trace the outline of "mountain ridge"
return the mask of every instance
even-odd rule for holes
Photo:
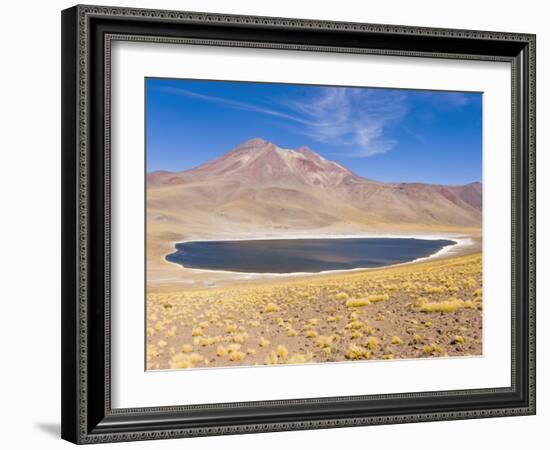
[[[388,182],[378,181],[362,176],[356,174],[348,168],[335,161],[328,160],[307,146],[301,146],[295,149],[289,149],[280,147],[262,138],[257,137],[244,142],[218,157],[213,160],[208,161],[195,167],[178,171],[159,170],[153,171],[147,173],[147,182],[153,184],[162,184],[184,182],[185,180],[180,178],[183,174],[196,172],[210,166],[213,162],[225,159],[232,155],[237,155],[245,153],[249,151],[257,152],[265,149],[300,154],[307,158],[313,159],[317,161],[325,161],[332,165],[344,170],[351,176],[358,179],[381,183],[389,185],[424,185],[452,187],[478,185],[481,186],[481,182],[477,181],[461,184],[451,184],[410,182],[392,181]]]
[[[456,186],[420,183],[387,183],[364,178],[337,162],[328,160],[308,147],[285,149],[261,138],[254,138],[235,147],[219,157],[193,168],[179,172],[158,171],[147,173],[147,204],[148,226],[178,235],[188,233],[226,233],[232,230],[260,232],[317,229],[345,230],[356,229],[383,229],[388,226],[403,226],[409,229],[422,228],[481,228],[482,183],[474,182]]]

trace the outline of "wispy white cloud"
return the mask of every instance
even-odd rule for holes
[[[455,92],[454,93],[450,93],[447,95],[445,97],[451,106],[458,107],[464,106],[464,105],[468,104],[470,100],[470,96],[466,95],[468,94]]]
[[[205,94],[181,88],[171,87],[163,87],[165,92],[199,99],[231,108],[254,112],[287,120],[299,125],[296,130],[316,141],[339,147],[339,151],[349,157],[368,157],[390,151],[398,142],[385,137],[384,132],[387,126],[400,120],[407,114],[406,94],[399,91],[387,91],[358,88],[317,88],[312,95],[299,100],[294,99],[285,101],[277,108]]]
[[[321,142],[341,146],[340,150],[350,157],[367,157],[387,152],[396,145],[397,141],[385,137],[385,130],[387,126],[400,120],[407,114],[406,94],[399,91],[386,91],[357,88],[328,88],[321,89],[321,94],[302,102],[293,102],[288,106],[305,116],[310,124],[304,131],[312,138]]]
[[[181,88],[169,87],[163,87],[162,90],[173,94],[196,98],[213,103],[224,105],[228,107],[238,109],[260,113],[277,117],[308,125],[309,123],[301,118],[270,108],[250,103],[238,101],[221,97],[204,94]]]
[[[433,107],[439,110],[448,110],[462,107],[468,105],[472,101],[473,93],[450,91],[430,91],[422,93],[425,101],[430,102]]]

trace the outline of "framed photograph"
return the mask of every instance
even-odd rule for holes
[[[62,437],[76,444],[535,414],[535,35],[90,6],[76,6],[62,12],[62,202],[63,206],[62,355]]]

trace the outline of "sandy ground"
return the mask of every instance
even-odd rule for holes
[[[352,359],[382,359],[482,355],[482,274],[481,241],[479,236],[461,234],[462,244],[436,258],[393,267],[311,276],[239,279],[232,274],[213,279],[210,273],[189,273],[175,265],[149,283],[147,298],[147,368],[154,370],[245,365],[326,362]]]

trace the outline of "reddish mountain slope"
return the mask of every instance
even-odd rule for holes
[[[439,228],[479,227],[481,223],[482,187],[480,183],[457,186],[432,185],[417,183],[382,183],[363,178],[336,162],[327,160],[305,146],[296,150],[283,149],[258,137],[246,142],[217,158],[193,169],[177,173],[162,171],[148,173],[148,224],[178,233],[198,232],[202,229],[209,232],[238,231],[297,230],[303,229],[326,228],[346,230],[356,228],[379,228],[385,225],[406,226],[410,229],[418,225]]]

